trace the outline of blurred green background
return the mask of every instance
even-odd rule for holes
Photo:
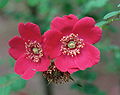
[[[0,95],[120,95],[120,42],[119,38],[120,34],[120,1],[118,0],[0,0]],[[81,18],[85,16],[89,16],[94,18],[97,22],[96,26],[97,25],[103,29],[103,36],[101,41],[97,44],[95,46],[99,48],[101,52],[101,59],[100,63],[92,68],[88,69],[84,71],[79,71],[73,74],[72,76],[75,80],[76,81],[60,85],[56,85],[54,84],[48,85],[46,81],[42,77],[40,73],[36,74],[35,77],[27,81],[24,80],[14,73],[13,68],[15,62],[8,54],[8,40],[12,38],[13,36],[18,35],[19,35],[17,31],[17,26],[19,22],[31,22],[35,23],[39,25],[42,33],[43,33],[50,28],[49,27],[51,21],[54,17],[59,16],[67,15],[68,14],[74,14]]]

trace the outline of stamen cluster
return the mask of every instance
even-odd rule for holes
[[[61,51],[64,55],[68,55],[73,56],[71,57],[78,55],[76,54],[80,54],[80,49],[84,47],[85,44],[84,43],[82,38],[81,40],[78,36],[78,34],[74,35],[76,34],[72,33],[71,34],[67,36],[62,36],[64,37],[60,40],[62,43],[61,47]]]
[[[41,45],[36,41],[32,41],[28,40],[28,42],[25,42],[25,46],[26,50],[27,54],[26,52],[27,58],[28,58],[32,60],[34,62],[39,62],[41,57],[43,56],[43,51]]]

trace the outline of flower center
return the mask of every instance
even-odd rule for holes
[[[32,60],[34,62],[39,62],[41,57],[43,56],[43,53],[42,48],[40,44],[41,43],[39,43],[35,41],[30,41],[30,40],[27,42],[25,42],[25,46],[26,50],[27,54],[26,52],[27,58],[28,58]]]
[[[76,43],[74,41],[70,41],[68,44],[68,47],[71,48],[71,49],[76,47]]]
[[[32,49],[34,54],[39,54],[39,49],[38,48],[34,48]]]
[[[71,57],[78,55],[76,54],[80,54],[80,51],[84,46],[85,45],[83,41],[85,40],[79,38],[77,33],[76,35],[72,33],[71,34],[67,36],[62,36],[64,37],[60,40],[62,44],[61,47],[61,51],[64,55],[68,55],[73,56]]]

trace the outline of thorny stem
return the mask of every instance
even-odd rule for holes
[[[108,20],[108,24],[109,24],[115,21],[120,21],[120,18],[118,18],[114,19]]]
[[[107,22],[101,26],[101,28],[105,26],[110,24],[115,21],[120,21],[120,18],[111,18],[113,19],[104,20]]]

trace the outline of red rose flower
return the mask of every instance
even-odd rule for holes
[[[15,67],[14,69],[17,74],[22,75],[21,77],[25,79],[29,79],[33,77],[34,74],[38,71],[46,71],[48,69],[50,62],[50,60],[46,57],[44,52],[45,52],[43,45],[44,45],[43,42],[43,37],[41,36],[40,29],[37,25],[30,23],[25,23],[27,24],[20,23],[18,27],[19,32],[21,36],[22,37],[16,36],[9,41],[10,49],[9,48],[9,53],[16,61]]]
[[[100,39],[102,34],[102,30],[97,26],[95,26],[95,22],[93,18],[89,17],[85,17],[79,20],[76,16],[71,14],[72,15],[66,15],[62,17],[55,17],[51,23],[51,29],[44,33],[45,41],[45,48],[48,55],[49,56],[53,59],[54,59],[54,63],[57,68],[61,71],[63,72],[67,72],[72,73],[79,70],[84,70],[89,67],[91,67],[99,62],[100,58],[100,53],[98,49],[91,44],[93,44],[97,43]]]

